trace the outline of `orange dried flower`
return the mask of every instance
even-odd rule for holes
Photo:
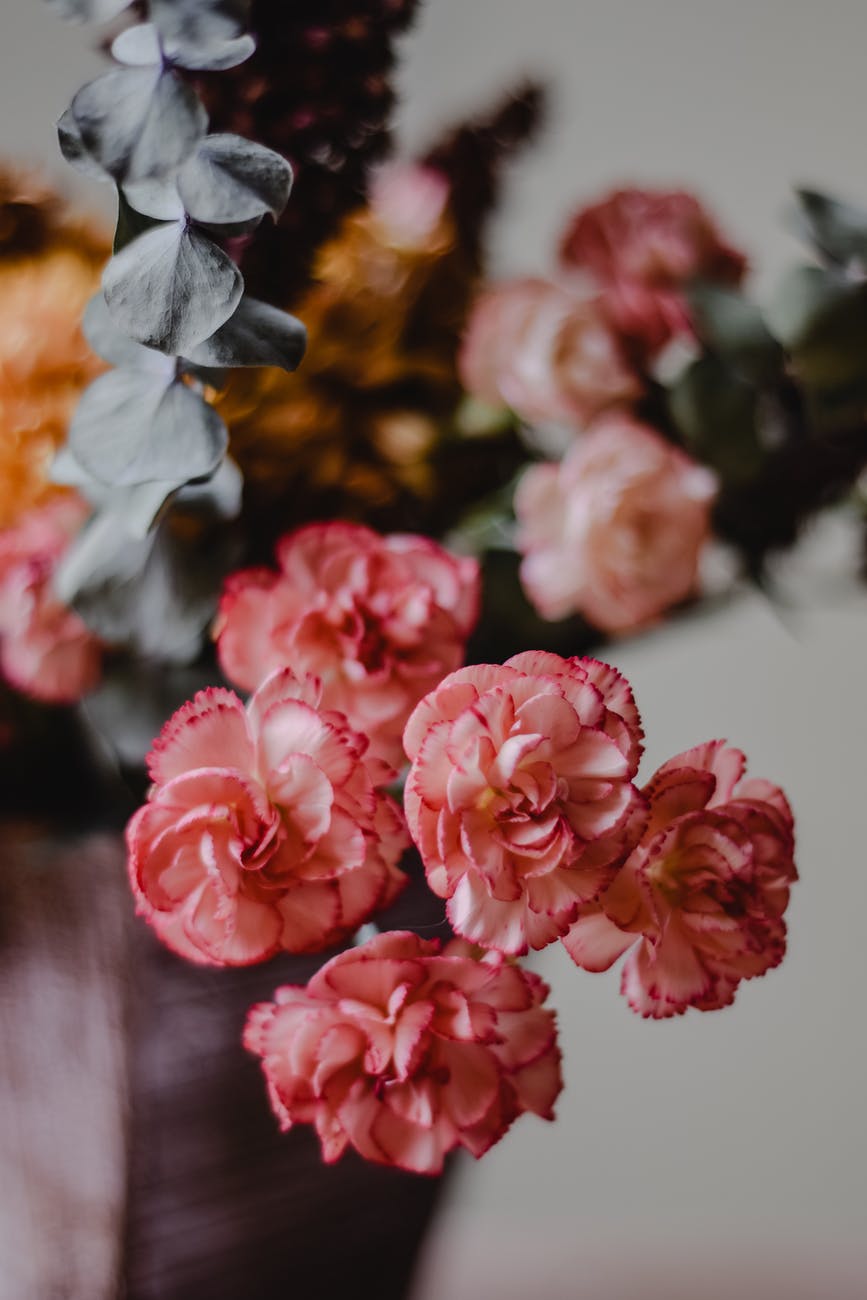
[[[85,303],[98,287],[100,268],[110,252],[108,237],[95,224],[73,217],[61,201],[39,178],[14,169],[0,168],[0,463],[0,528],[9,527],[23,511],[61,491],[47,481],[47,472],[55,450],[63,440],[80,391],[103,367],[85,343],[79,324]]]

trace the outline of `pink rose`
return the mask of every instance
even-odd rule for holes
[[[713,474],[661,438],[654,430],[622,414],[602,417],[560,462],[532,466],[524,472],[514,499],[519,526],[517,544],[524,557],[520,573],[526,594],[542,617],[554,620],[578,612],[605,632],[624,633],[655,622],[663,611],[694,593],[700,554],[709,533],[711,503],[717,487]]]
[[[582,910],[563,942],[575,962],[589,971],[605,970],[628,949],[633,949],[624,967],[621,988],[632,1009],[646,1017],[661,1018],[683,1013],[688,1006],[709,1011],[732,1003],[739,981],[760,975],[781,962],[786,946],[785,908],[795,879],[793,815],[781,790],[765,780],[740,781],[746,767],[743,754],[718,740],[688,750],[663,765],[643,790],[650,814],[638,842],[605,895]]]
[[[403,742],[412,764],[405,791],[406,817],[433,892],[448,901],[447,914],[455,932],[476,943],[512,954],[547,945],[567,930],[581,902],[594,898],[610,881],[627,848],[623,833],[639,795],[632,784],[641,751],[640,719],[628,684],[614,669],[591,659],[566,659],[542,652],[528,652],[510,658],[504,665],[477,665],[454,672],[416,708],[407,725]]]
[[[349,1145],[371,1161],[429,1175],[440,1172],[445,1154],[461,1145],[478,1158],[501,1138],[518,1115],[529,1111],[549,1120],[562,1084],[554,1014],[541,1005],[549,990],[538,977],[491,953],[480,960],[465,943],[453,941],[440,952],[440,944],[405,932],[390,932],[333,958],[303,987],[278,988],[274,1000],[252,1008],[244,1035],[247,1049],[261,1057],[273,1108],[284,1130],[299,1122],[315,1125],[325,1161],[336,1161]]]
[[[224,589],[216,628],[220,662],[231,680],[250,691],[273,669],[287,666],[299,674],[314,673],[322,682],[324,706],[342,711],[354,727],[369,737],[372,751],[397,767],[403,760],[401,736],[408,714],[427,691],[463,661],[465,642],[478,616],[479,572],[476,560],[454,556],[426,537],[395,534],[383,537],[359,525],[332,523],[309,526],[284,537],[276,547],[280,572],[264,569],[242,571],[229,578]]]
[[[618,341],[596,299],[581,297],[566,289],[540,279],[523,279],[488,288],[480,294],[471,312],[459,360],[460,378],[470,393],[486,401],[509,406],[526,422],[553,421],[583,424],[608,407],[633,403],[642,393],[641,383],[625,361]]]
[[[285,669],[270,676],[245,707],[235,694],[222,688],[201,691],[168,721],[147,759],[154,785],[146,805],[133,816],[127,828],[130,878],[140,911],[169,946],[188,958],[212,964],[245,965],[265,960],[281,950],[304,952],[320,950],[343,938],[397,896],[406,880],[395,867],[408,841],[397,805],[379,788],[394,772],[366,754],[367,740],[352,729],[342,714],[318,709],[319,683],[310,678],[300,681]]]
[[[747,265],[744,256],[725,242],[714,221],[694,196],[687,193],[623,189],[579,211],[567,227],[561,242],[561,261],[567,266],[589,271],[605,286],[604,303],[617,329],[641,343],[650,355],[656,352],[675,334],[689,329],[689,316],[680,290],[690,281],[698,278],[735,285],[741,281]]]
[[[0,531],[0,671],[13,687],[35,698],[51,702],[73,702],[95,686],[101,672],[101,645],[77,614],[55,598],[52,585],[55,568],[89,514],[88,506],[77,496],[63,494],[25,512],[11,528]]]

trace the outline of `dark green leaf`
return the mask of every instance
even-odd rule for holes
[[[794,269],[785,277],[773,302],[769,314],[772,325],[791,355],[796,372],[805,384],[818,390],[845,389],[867,383],[867,283],[848,279],[838,272],[818,267],[807,266]]]
[[[188,359],[199,365],[222,367],[274,366],[293,371],[302,359],[306,343],[306,329],[297,318],[272,306],[244,296],[233,316],[210,338],[201,343],[190,355]]]
[[[243,278],[234,262],[201,232],[183,222],[163,224],[135,239],[109,262],[103,276],[103,287],[109,310],[117,326],[139,342],[173,355],[189,355],[199,344],[214,334],[235,311],[243,291]]]
[[[215,134],[206,137],[180,170],[177,181],[178,191],[188,214],[196,221],[217,225],[242,223],[257,219],[270,212],[276,219],[286,205],[291,187],[292,173],[289,164],[275,151],[233,134]]]
[[[867,213],[853,206],[811,190],[801,189],[795,191],[799,206],[797,217],[799,232],[804,234],[823,255],[833,262],[845,266],[856,261],[867,267]]]
[[[782,349],[770,332],[758,308],[745,297],[736,291],[707,283],[698,283],[691,286],[687,295],[693,321],[699,339],[713,350],[719,353],[747,376],[759,379],[766,378],[780,371],[784,360]]]
[[[763,459],[758,423],[759,395],[757,388],[718,357],[707,355],[692,363],[669,390],[668,396],[671,415],[687,447],[698,459],[715,469],[726,482],[746,481],[755,476]]]

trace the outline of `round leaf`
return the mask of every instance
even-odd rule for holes
[[[243,34],[248,6],[243,0],[151,0],[150,15],[159,32],[163,50],[167,59],[178,66],[193,70],[222,70],[235,66],[247,59],[256,47],[252,37]]]
[[[71,109],[67,109],[57,122],[58,139],[61,152],[65,160],[78,171],[91,179],[106,182],[112,179],[103,167],[93,158],[84,145],[79,128]]]
[[[854,261],[867,266],[867,213],[853,206],[811,190],[802,189],[795,192],[799,207],[799,225],[802,231],[818,250],[831,261],[845,266]]]
[[[212,336],[199,345],[187,359],[199,365],[219,367],[272,366],[293,371],[302,359],[306,344],[306,331],[304,325],[296,318],[274,307],[254,299],[243,297],[233,316]]]
[[[140,23],[121,32],[112,43],[111,54],[119,62],[129,66],[142,67],[157,66],[161,64],[163,57],[157,31],[153,23]]]
[[[113,70],[83,87],[73,99],[71,109],[84,148],[118,183],[144,180],[171,175],[190,154],[207,128],[207,114],[193,90],[169,69],[137,67]]]
[[[225,452],[228,436],[220,417],[200,396],[178,380],[167,384],[157,376],[120,368],[98,378],[84,393],[70,425],[69,447],[78,462],[99,482],[123,487],[158,481],[177,483],[212,474]]]
[[[156,350],[147,347],[129,338],[118,329],[111,316],[102,293],[97,293],[88,303],[83,314],[82,325],[85,338],[95,353],[113,365],[151,374],[160,377],[168,384],[174,376],[175,364],[173,359]]]
[[[116,325],[137,341],[173,355],[189,355],[199,343],[210,337],[234,313],[243,292],[243,278],[234,262],[207,237],[184,222],[163,224],[133,240],[108,263],[102,279],[107,305]]]
[[[204,138],[178,174],[178,190],[186,210],[194,220],[215,225],[233,224],[257,219],[268,213],[278,218],[288,200],[292,179],[291,168],[284,158],[272,150],[233,134],[214,134]]]

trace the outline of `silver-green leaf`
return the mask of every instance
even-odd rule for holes
[[[177,180],[178,191],[188,213],[194,220],[212,225],[233,224],[254,220],[269,213],[277,219],[288,201],[292,180],[291,167],[280,154],[235,134],[212,134],[204,138],[180,170]]]
[[[119,183],[143,180],[171,175],[192,152],[207,128],[207,114],[193,90],[167,67],[135,67],[112,70],[84,86],[73,98],[71,110],[84,148],[98,164]]]
[[[121,487],[151,482],[169,482],[176,484],[212,474],[225,453],[228,437],[223,421],[201,396],[178,379],[167,383],[160,376],[121,368],[101,376],[84,392],[70,426],[69,447],[78,462],[100,483]]]
[[[255,48],[255,41],[244,32],[248,5],[244,0],[150,0],[150,17],[159,31],[162,48],[167,59],[178,66],[192,70],[224,70],[239,64],[248,58]]]
[[[243,279],[235,263],[204,234],[182,221],[158,226],[129,243],[108,263],[103,275],[103,287],[108,308],[117,326],[141,343],[170,354],[188,356],[199,344],[212,335],[234,313],[243,292]]]
[[[187,359],[198,365],[224,367],[273,366],[293,371],[302,359],[306,344],[306,331],[303,323],[293,316],[265,303],[244,296],[233,316],[213,335],[198,346]]]

